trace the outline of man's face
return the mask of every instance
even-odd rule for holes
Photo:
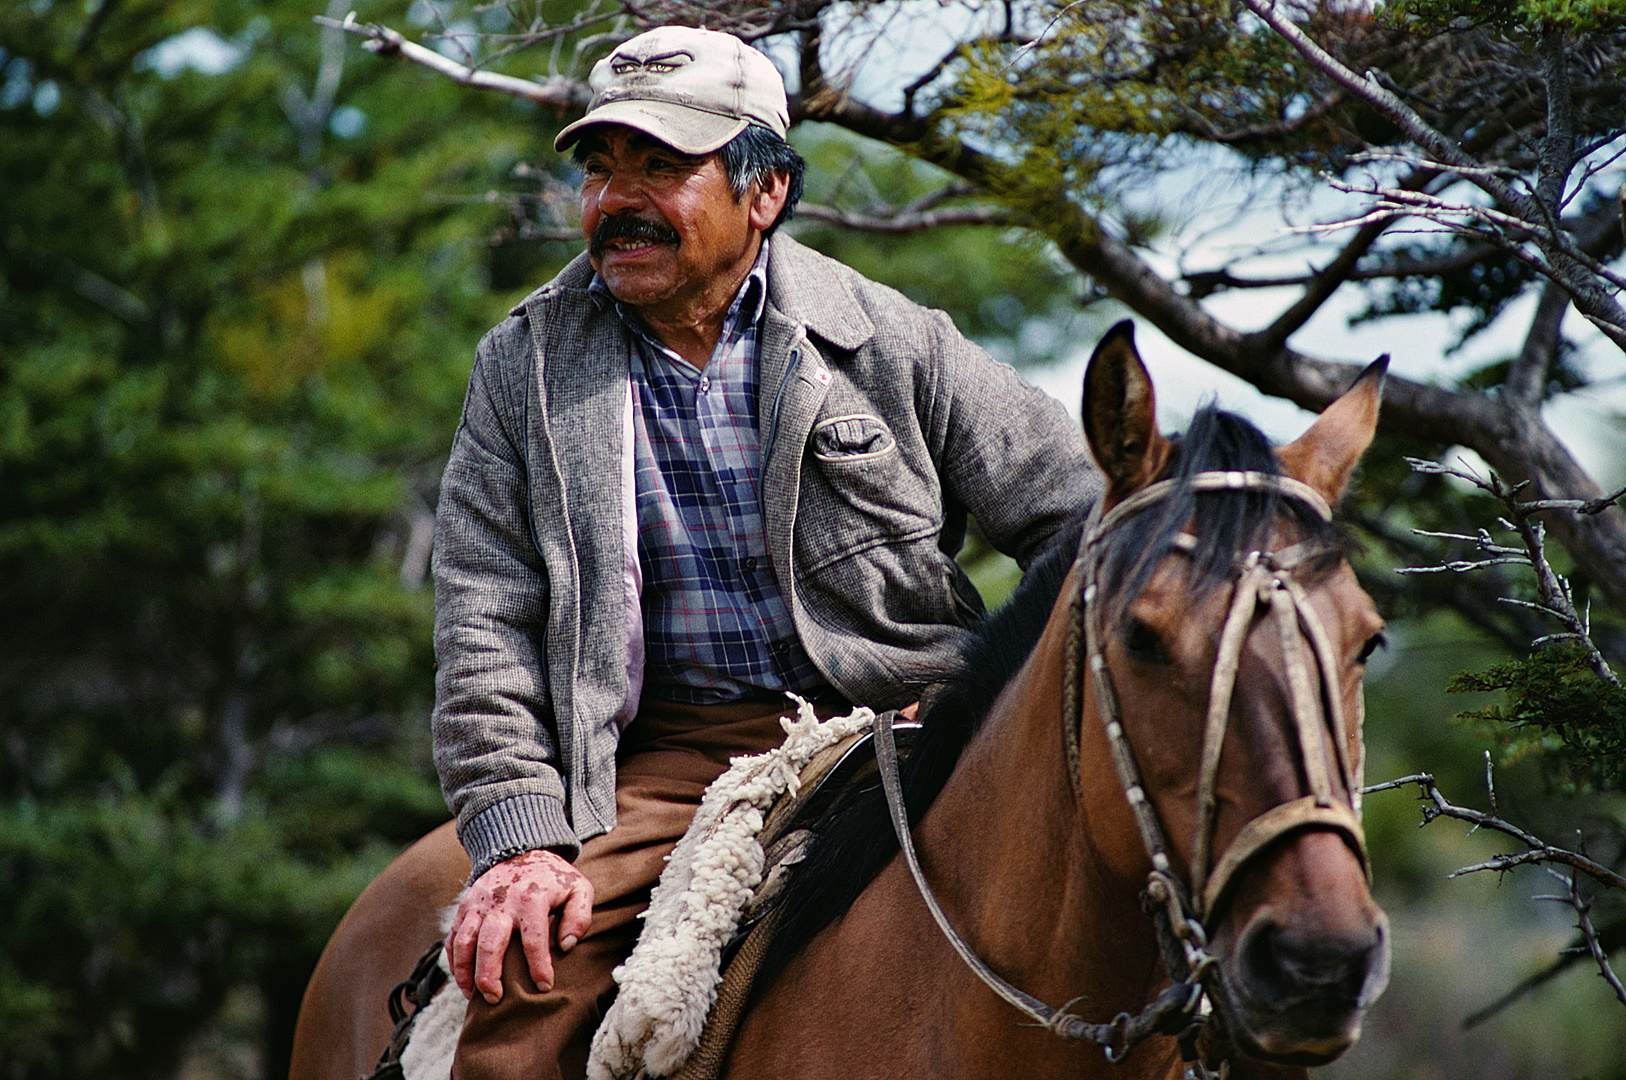
[[[751,193],[736,201],[717,154],[697,158],[685,155],[629,127],[607,124],[590,130],[582,140],[581,222],[592,264],[616,298],[640,309],[649,318],[681,319],[721,299],[726,305],[756,256],[758,227],[753,226]]]

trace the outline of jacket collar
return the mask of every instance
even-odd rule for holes
[[[579,290],[585,293],[595,274],[586,251],[575,257],[551,280],[531,293],[509,310],[509,316],[523,316],[531,302],[543,299],[549,295],[571,290]]]
[[[774,235],[768,258],[768,304],[792,322],[806,327],[810,335],[817,336],[844,351],[855,351],[873,336],[876,328],[846,279],[846,268],[780,232]],[[546,293],[574,290],[587,291],[595,273],[585,252],[573,259],[554,279],[511,309],[510,315],[523,315],[528,303]]]
[[[789,236],[776,233],[769,255],[769,302],[791,320],[806,327],[810,335],[819,337],[844,351],[855,351],[874,335],[875,326],[857,299],[845,276],[852,273],[840,264],[802,245]]]

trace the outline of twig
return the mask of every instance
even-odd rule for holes
[[[1048,34],[1060,20],[1076,8],[1084,4],[1086,0],[1075,0],[1060,10],[1034,38],[1015,53],[1011,59],[1001,71],[1008,70],[1023,58],[1025,54],[1040,45]]]
[[[1363,788],[1363,795],[1414,785],[1419,788],[1418,800],[1424,802],[1422,826],[1444,816],[1472,824],[1475,830],[1482,828],[1504,834],[1524,844],[1528,850],[1499,856],[1452,872],[1450,877],[1487,870],[1504,871],[1520,865],[1552,863],[1567,866],[1612,889],[1626,891],[1626,877],[1607,866],[1581,853],[1552,845],[1495,814],[1453,804],[1440,791],[1432,774],[1419,773]]]
[[[1518,534],[1522,549],[1495,543],[1487,530],[1481,529],[1476,537],[1416,530],[1420,535],[1474,544],[1486,558],[1456,560],[1429,567],[1401,568],[1399,573],[1468,572],[1495,565],[1520,562],[1534,571],[1539,601],[1499,596],[1500,602],[1541,612],[1562,624],[1562,631],[1539,640],[1573,640],[1581,643],[1593,674],[1608,686],[1620,688],[1620,681],[1590,636],[1589,618],[1577,610],[1569,583],[1554,570],[1545,553],[1545,525],[1534,516],[1547,511],[1599,512],[1626,493],[1626,488],[1596,500],[1518,500],[1526,482],[1508,487],[1495,473],[1484,479],[1466,467],[1458,468],[1425,459],[1405,459],[1415,472],[1453,477],[1467,482],[1500,501],[1506,514],[1497,523]]]
[[[405,38],[399,32],[380,24],[358,22],[352,10],[342,22],[322,16],[314,16],[315,23],[365,37],[364,47],[382,57],[397,57],[421,65],[464,85],[506,93],[564,112],[585,110],[591,94],[581,81],[555,75],[543,81],[526,80],[466,66]]]
[[[1591,918],[1591,900],[1583,900],[1580,893],[1578,875],[1573,871],[1569,874],[1570,902],[1577,915],[1577,926],[1585,942],[1587,950],[1598,967],[1601,975],[1611,988],[1620,1002],[1626,1005],[1626,988],[1610,966],[1607,952],[1603,947]]]
[[[894,234],[908,234],[947,225],[963,224],[978,225],[1020,224],[1017,216],[1001,208],[974,206],[945,208],[915,212],[902,209],[879,213],[859,213],[816,204],[800,204],[795,212],[798,217],[865,231]]]

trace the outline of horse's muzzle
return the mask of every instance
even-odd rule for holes
[[[1386,986],[1389,968],[1388,920],[1380,912],[1370,925],[1337,933],[1304,930],[1282,924],[1266,913],[1254,919],[1241,936],[1231,962],[1221,964],[1221,986],[1232,1036],[1246,1056],[1290,1064],[1321,1065],[1339,1056],[1358,1038],[1364,1012]]]

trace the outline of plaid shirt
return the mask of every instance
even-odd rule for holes
[[[596,275],[589,291],[610,304],[633,332],[632,387],[638,407],[634,409],[636,496],[646,658],[645,685],[649,693],[667,700],[703,704],[733,700],[762,691],[810,691],[824,684],[802,645],[770,564],[760,490],[761,457],[757,411],[757,339],[765,307],[767,244],[724,317],[721,337],[703,371],[694,367],[651,335],[635,310],[616,301]]]

